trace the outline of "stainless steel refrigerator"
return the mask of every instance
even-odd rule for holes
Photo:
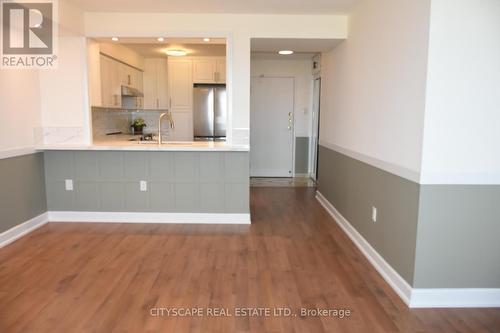
[[[193,117],[194,139],[196,141],[226,141],[226,123],[227,119],[226,102],[226,88],[224,84],[194,84],[193,105]]]

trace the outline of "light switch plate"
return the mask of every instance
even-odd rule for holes
[[[140,181],[140,191],[145,192],[147,191],[147,181]]]
[[[66,191],[73,191],[73,180],[71,179],[66,179],[65,182],[65,187]]]

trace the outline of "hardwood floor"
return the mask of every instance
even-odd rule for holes
[[[252,226],[208,225],[70,224],[51,223],[10,245],[0,250],[0,332],[134,332],[366,332],[500,332],[500,309],[429,309],[409,310],[314,199],[314,190],[310,188],[252,188]],[[235,316],[235,307],[287,307],[297,311],[301,308],[349,309],[352,313],[349,317],[261,317]],[[191,317],[157,316],[159,308],[191,308],[227,308],[232,317],[195,316]]]

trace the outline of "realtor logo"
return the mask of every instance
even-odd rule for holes
[[[2,54],[1,68],[55,68],[57,57],[55,53],[57,38],[57,7],[55,1],[51,0],[0,0],[1,4],[1,25],[2,31],[1,36]]]

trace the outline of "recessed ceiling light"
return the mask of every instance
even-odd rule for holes
[[[162,37],[158,37],[157,40],[159,42],[163,42],[164,40],[164,38]]]
[[[186,51],[182,50],[167,50],[165,53],[169,56],[184,56],[188,53]]]
[[[111,40],[116,42],[117,41],[120,39],[117,37],[112,37]]]
[[[206,42],[210,42],[210,38],[203,38],[203,41]]]
[[[281,55],[290,55],[294,53],[294,51],[290,50],[280,50],[278,53]]]

